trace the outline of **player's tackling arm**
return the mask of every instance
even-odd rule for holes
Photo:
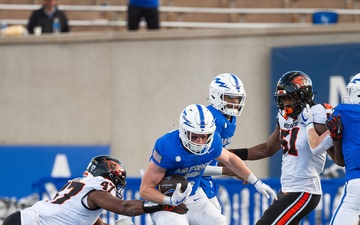
[[[100,207],[108,211],[115,212],[113,213],[129,216],[135,216],[140,215],[146,213],[143,209],[143,201],[137,200],[124,200],[114,197],[111,193],[104,191],[97,190],[90,193],[88,197],[88,203],[90,208],[93,209]],[[98,220],[97,222],[101,225],[101,224]]]
[[[279,150],[281,149],[280,140],[280,129],[278,125],[276,125],[276,127],[271,135],[266,142],[259,144],[249,148],[230,149],[228,150],[241,158],[241,159],[246,160],[255,160],[269,157],[273,155]]]

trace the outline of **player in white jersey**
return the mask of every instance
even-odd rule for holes
[[[348,96],[343,98],[343,103],[335,107],[333,113],[327,121],[326,124],[334,141],[335,155],[334,162],[340,166],[345,166],[345,177],[346,181],[343,194],[341,200],[330,221],[330,225],[341,225],[345,224],[352,225],[357,225],[359,220],[360,210],[360,139],[359,135],[360,125],[360,73],[354,76],[347,86]]]
[[[322,191],[320,180],[320,174],[324,167],[326,155],[325,151],[332,147],[332,141],[325,125],[326,118],[331,111],[331,106],[327,104],[315,104],[313,100],[312,80],[303,72],[299,71],[289,71],[279,79],[274,96],[276,101],[276,105],[279,110],[276,128],[266,142],[247,149],[234,149],[234,153],[244,159],[253,160],[265,158],[273,155],[282,148],[281,186],[281,190],[278,195],[278,200],[274,202],[264,213],[260,220],[256,223],[257,225],[272,224],[282,225],[287,224],[298,224],[302,218],[315,209],[321,198]]]
[[[225,218],[221,213],[211,202],[199,186],[201,178],[207,165],[215,159],[223,163],[241,177],[245,177],[258,191],[267,197],[277,198],[275,192],[267,185],[258,180],[241,159],[222,147],[222,140],[219,134],[215,130],[214,118],[209,110],[204,106],[197,104],[192,104],[185,108],[180,115],[179,124],[179,129],[170,132],[157,139],[148,165],[142,178],[142,182],[140,188],[140,196],[146,200],[162,204],[166,204],[177,205],[183,203],[188,207],[189,211],[183,215],[165,212],[155,212],[151,216],[155,224],[160,225],[205,225],[227,225]],[[185,177],[189,182],[187,189],[182,196],[178,195],[167,196],[160,192],[156,187],[164,177],[173,174],[177,174]]]
[[[121,192],[126,187],[126,172],[121,162],[112,156],[100,155],[92,159],[87,168],[83,178],[71,180],[58,192],[52,200],[39,201],[30,207],[12,214],[4,221],[3,225],[93,225],[101,225],[106,224],[101,220],[100,215],[104,209],[122,215],[133,216],[164,210],[184,214],[188,210],[183,204],[177,207],[161,205],[138,200],[122,200]]]

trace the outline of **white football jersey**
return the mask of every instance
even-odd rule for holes
[[[301,113],[296,120],[289,117],[286,121],[284,117],[282,117],[279,112],[277,119],[280,127],[280,136],[283,153],[282,158],[282,163],[281,184],[283,192],[308,192],[314,194],[321,194],[320,174],[324,168],[326,157],[326,152],[321,154],[316,155],[312,152],[308,143],[307,134],[305,125],[301,124]],[[325,124],[328,114],[331,113],[331,109],[325,108],[322,104],[318,104],[311,107],[311,111],[314,119],[314,123]]]
[[[93,191],[98,190],[110,192],[114,196],[116,196],[116,188],[112,182],[100,176],[95,177],[87,177],[70,180],[56,195],[52,200],[39,201],[32,206],[21,211],[21,217],[22,225],[90,225],[94,223],[102,212],[102,208],[92,210],[88,208],[87,199],[89,193]]]

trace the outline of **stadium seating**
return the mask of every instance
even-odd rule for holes
[[[210,0],[204,1],[182,0],[160,0],[160,15],[163,29],[167,29],[183,27],[212,27],[220,27],[222,23],[227,23],[229,27],[236,27],[235,22],[240,28],[241,23],[272,23],[281,25],[283,23],[313,23],[313,11],[323,11],[331,9],[339,9],[343,10],[348,9],[356,10],[359,5],[359,0],[266,0],[262,1],[246,0]],[[64,10],[72,24],[72,31],[114,30],[126,30],[126,12],[127,0],[119,0],[115,1],[107,0],[59,0],[60,6],[97,6],[97,10]],[[15,10],[5,10],[0,8],[0,18],[4,20],[7,19],[15,23],[26,25],[24,21],[28,19],[32,11],[31,9]],[[349,13],[338,13],[337,23],[350,22],[357,22],[360,14],[360,11]],[[41,4],[42,0],[0,0],[0,4],[15,4],[36,5]],[[290,13],[285,11],[280,13],[280,9],[289,10],[295,10]],[[112,7],[118,7],[121,6],[121,10],[116,9],[112,10]],[[145,29],[143,25],[141,29]]]

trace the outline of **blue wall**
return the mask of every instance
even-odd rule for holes
[[[4,172],[0,173],[0,179],[2,183],[0,186],[0,197],[15,197],[18,199],[31,194],[35,191],[33,186],[42,178],[47,178],[52,177],[52,173],[68,175],[64,177],[81,177],[92,157],[102,154],[109,154],[109,146],[0,146],[0,151],[1,167]],[[58,168],[54,168],[54,162],[58,156],[61,160]]]

